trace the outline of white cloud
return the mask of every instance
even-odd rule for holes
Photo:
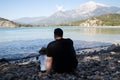
[[[61,5],[56,5],[57,11],[65,11],[65,8]]]

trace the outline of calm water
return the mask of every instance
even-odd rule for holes
[[[103,28],[101,27],[97,28],[91,27],[93,28],[83,27],[79,27],[75,26],[77,27],[73,26],[75,27],[65,26],[67,27],[61,27],[64,31],[64,37],[68,37],[73,39],[74,40],[92,41],[108,42],[120,42],[120,28],[115,28],[117,27],[113,28],[107,27]],[[0,28],[0,42],[12,41],[25,40],[29,40],[44,39],[53,39],[53,30],[57,27],[34,27],[36,28],[30,27],[32,28]]]
[[[37,54],[41,47],[45,46],[46,47],[49,42],[55,39],[53,37],[53,32],[56,27],[30,27],[28,28],[0,28],[0,59],[3,58],[22,58],[26,56],[32,55],[34,54],[32,53]],[[92,28],[87,27],[69,26],[64,26],[66,27],[61,27],[64,31],[64,37],[66,38],[68,37],[74,40],[74,46],[76,50],[82,48],[87,48],[106,45],[110,45],[110,43],[119,42],[120,42],[120,28],[114,27],[116,28],[106,27],[102,28],[102,27],[97,28],[91,27]]]

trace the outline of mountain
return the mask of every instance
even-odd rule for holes
[[[120,14],[120,8],[116,7],[112,7],[104,4],[98,3],[91,1],[89,2],[88,2],[84,4],[83,4],[76,8],[71,10],[62,11],[58,11],[48,17],[46,17],[42,19],[40,17],[40,20],[36,20],[36,21],[32,19],[27,20],[26,18],[26,20],[29,24],[42,25],[54,25],[63,24],[71,22],[85,19],[95,16],[99,16],[105,14]],[[21,22],[25,22],[24,20]]]
[[[16,27],[20,25],[14,22],[0,17],[0,27]]]
[[[81,26],[120,26],[120,14],[106,14],[104,15],[103,15],[95,17],[89,18],[85,20],[82,20],[70,23],[67,25]]]
[[[44,17],[25,17],[13,20],[15,22],[23,24],[28,24],[33,23],[37,21],[39,21],[47,17],[42,16]]]

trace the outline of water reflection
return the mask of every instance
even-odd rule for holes
[[[107,42],[120,42],[120,28],[112,28],[106,27],[108,28],[98,27],[81,27],[83,28],[79,27],[75,27],[77,28],[72,29],[74,28],[65,30],[65,34],[66,32],[65,37],[69,37],[76,40],[90,41],[94,41]]]
[[[86,28],[78,28],[70,30],[67,30],[69,33],[70,31],[73,32],[85,33],[92,34],[120,34],[120,28],[100,28],[92,27],[88,27]]]
[[[87,27],[71,26],[62,26],[64,27],[59,26],[61,28],[64,30],[64,37],[68,38],[68,37],[73,39],[74,40],[92,41],[96,41],[109,42],[107,41],[113,42],[117,41],[117,42],[119,41],[120,43],[120,26],[119,28],[115,27],[116,28],[110,27]],[[54,29],[58,27],[58,26],[54,27],[50,26],[52,27],[38,27],[22,28],[0,28],[0,42],[12,41],[27,40],[45,39],[53,39],[53,33]]]

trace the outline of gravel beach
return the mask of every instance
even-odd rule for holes
[[[32,62],[16,63],[10,63],[4,62],[4,61],[0,63],[0,80],[120,80],[120,47],[118,48],[116,48],[107,52],[102,51],[96,52],[94,52],[90,54],[84,55],[80,55],[82,54],[77,55],[78,63],[79,61],[78,66],[76,71],[72,73],[64,73],[60,74],[58,73],[54,73],[49,76],[48,77],[46,73],[43,73],[39,72],[38,67],[37,69],[38,63],[36,62]]]

